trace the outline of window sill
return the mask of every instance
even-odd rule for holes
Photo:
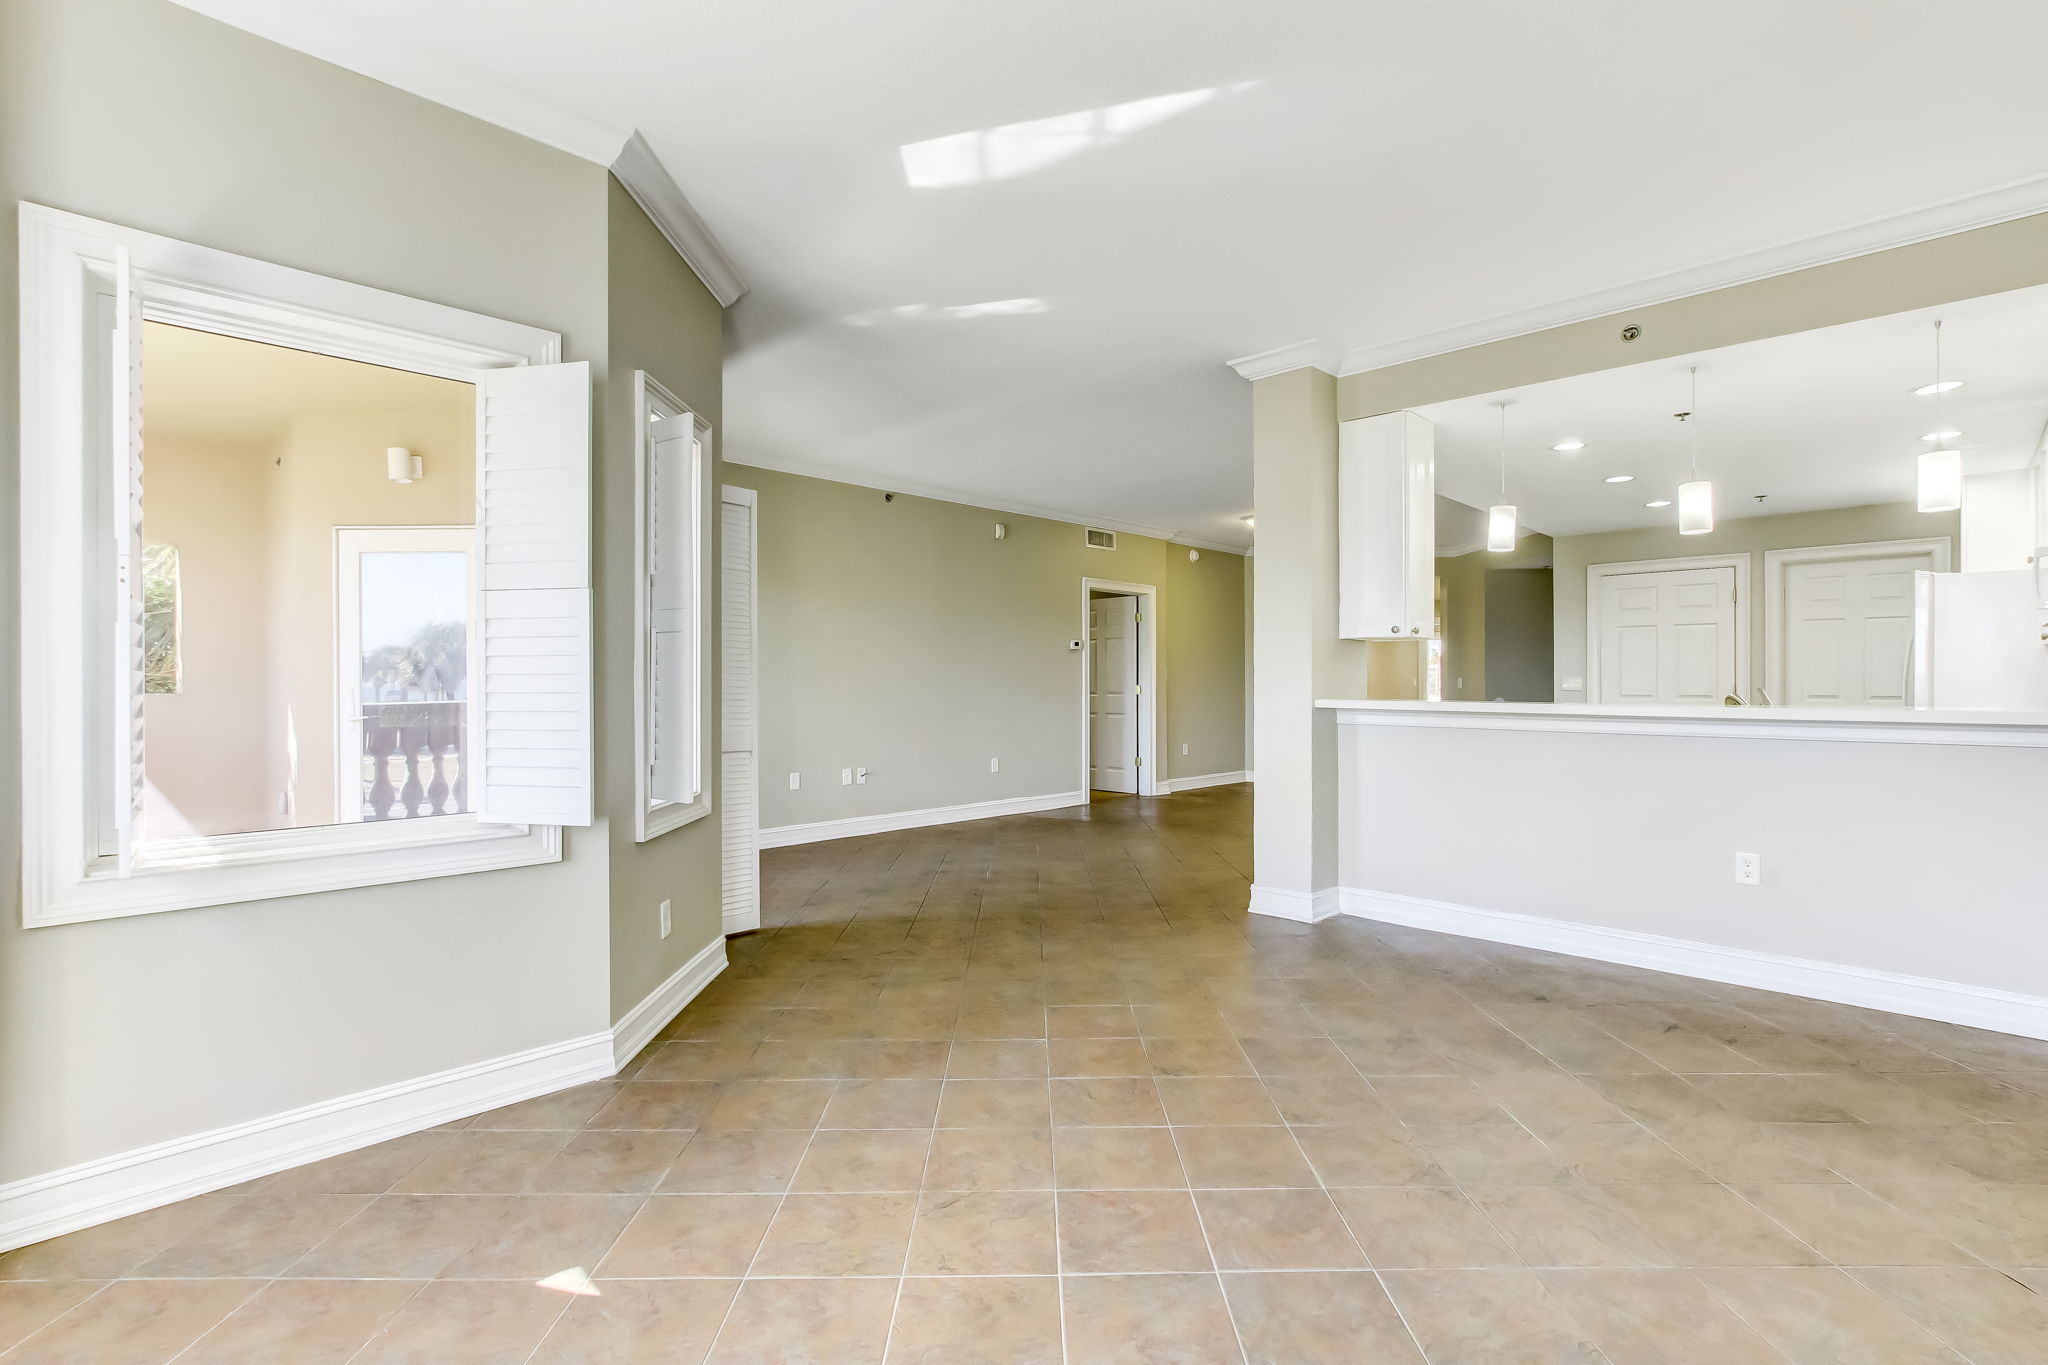
[[[663,802],[650,806],[643,810],[636,842],[646,842],[710,814],[711,804],[707,793],[690,802]]]
[[[24,879],[23,926],[32,928],[395,883],[559,861],[562,856],[561,830],[556,826],[483,824],[470,815],[428,820],[336,826],[166,841],[140,850],[132,876],[111,876],[110,865],[88,867],[74,879]]]

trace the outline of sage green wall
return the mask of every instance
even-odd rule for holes
[[[1083,656],[1067,644],[1084,634],[1080,586],[1084,576],[1158,587],[1160,745],[1170,777],[1244,769],[1244,560],[1238,555],[1204,549],[1192,564],[1184,546],[1123,533],[1114,552],[1086,549],[1080,526],[901,494],[728,463],[723,481],[759,491],[762,824],[763,828],[1082,790]],[[866,766],[867,785],[841,786],[840,769]],[[802,773],[802,790],[788,790],[789,772]],[[1003,541],[992,538],[998,520],[1009,528]]]
[[[594,491],[601,526],[612,528],[595,550],[600,602],[597,640],[604,798],[611,852],[610,903],[611,1012],[615,1021],[724,932],[720,891],[720,847],[717,811],[645,843],[635,842],[635,725],[634,696],[636,452],[635,370],[644,369],[684,404],[711,423],[714,460],[721,435],[722,307],[622,186],[607,176],[609,375],[604,389],[602,454]],[[715,627],[717,507],[712,501],[706,514],[710,534],[701,559],[711,611],[699,622],[706,680],[700,715],[706,743],[704,778],[715,794],[718,774],[718,632]],[[658,904],[672,901],[673,929],[666,941],[659,936]],[[709,487],[718,487],[715,465]]]
[[[0,860],[11,871],[0,919],[0,1182],[607,1028],[605,832],[568,830],[566,861],[547,866],[32,930],[18,927],[17,556],[6,555],[0,594]],[[0,5],[0,388],[0,520],[15,525],[17,468],[16,200],[31,201],[562,332],[567,358],[603,362],[606,334],[606,172],[594,165],[157,0],[5,0]]]
[[[1555,677],[1586,675],[1586,570],[1588,565],[1708,555],[1747,555],[1750,561],[1750,691],[1761,685],[1764,677],[1764,553],[1769,550],[1943,536],[1951,538],[1952,563],[1960,547],[1960,512],[1924,514],[1909,502],[1776,515],[1719,519],[1713,533],[1682,537],[1673,525],[1558,538],[1553,542]],[[1553,699],[1564,703],[1587,700],[1583,689],[1567,691],[1559,686]]]
[[[1485,604],[1486,700],[1541,701],[1551,700],[1553,645],[1553,571],[1548,567],[1494,570],[1488,574]]]

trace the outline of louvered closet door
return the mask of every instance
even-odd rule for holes
[[[731,934],[760,928],[760,878],[757,840],[758,816],[757,538],[756,505],[754,490],[727,487],[722,490],[720,555],[722,724],[720,788],[723,858],[723,900],[725,932]]]

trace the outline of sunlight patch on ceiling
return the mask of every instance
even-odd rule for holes
[[[904,304],[847,315],[843,321],[856,326],[870,326],[889,321],[944,320],[960,320],[994,316],[1011,316],[1044,313],[1050,307],[1042,298],[1022,297],[956,305]]]
[[[901,146],[900,152],[907,182],[912,188],[948,188],[1005,180],[1035,172],[1087,150],[1107,145],[1227,94],[1251,88],[1250,81],[1149,97],[1104,107],[943,136]]]

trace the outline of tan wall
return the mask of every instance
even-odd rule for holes
[[[1499,569],[1489,573],[1486,595],[1486,700],[1539,701],[1550,699],[1552,687],[1553,631],[1553,570],[1545,568]]]
[[[1960,549],[1960,513],[1923,514],[1908,502],[1759,517],[1720,518],[1713,533],[1682,537],[1673,525],[1558,538],[1554,541],[1554,672],[1557,677],[1586,676],[1586,572],[1588,565],[1708,555],[1746,555],[1750,562],[1750,690],[1763,682],[1765,615],[1763,608],[1764,554],[1768,550],[1942,536],[1952,538],[1951,554]],[[1554,692],[1557,702],[1586,701],[1584,691],[1559,688]]]
[[[1080,595],[1084,576],[1158,587],[1160,743],[1169,777],[1243,769],[1243,558],[1207,549],[1191,564],[1185,547],[1126,533],[1112,552],[1086,549],[1079,526],[906,495],[732,464],[724,481],[759,491],[762,714],[762,826],[767,827],[1083,790],[1083,656],[1066,643],[1085,636]],[[841,786],[841,768],[869,767],[867,786]],[[787,790],[790,771],[802,773],[802,790]],[[992,538],[997,520],[1009,527],[1004,541]]]
[[[635,440],[632,373],[644,368],[683,403],[712,423],[715,458],[721,421],[722,309],[624,189],[608,177],[609,365],[601,416],[601,457],[595,494],[602,524],[612,529],[596,550],[601,606],[597,625],[603,792],[611,857],[610,911],[611,1009],[616,1020],[723,933],[717,812],[642,845],[634,841],[634,737],[632,640],[635,629],[633,552]],[[702,624],[706,683],[701,715],[706,745],[705,779],[716,793],[719,748],[715,546],[709,538],[703,548],[710,613]],[[672,900],[673,932],[665,941],[658,936],[658,903]],[[715,501],[708,512],[713,537],[718,521]]]
[[[594,1032],[608,1025],[604,835],[572,829],[562,864],[24,931],[11,896],[0,917],[0,1182]],[[605,172],[597,166],[156,0],[0,4],[0,257],[15,258],[15,200],[32,201],[376,287],[562,331],[566,357],[602,359],[606,340]],[[19,864],[16,563],[6,556],[0,595],[0,866]],[[0,271],[0,522],[14,523],[17,461],[15,271]]]
[[[311,826],[336,822],[335,528],[347,526],[473,525],[475,512],[474,391],[469,385],[450,384],[447,412],[344,417],[312,416],[294,419],[277,448],[268,526],[270,591],[268,636],[273,692],[264,714],[273,731],[268,791],[291,793],[294,826]],[[392,445],[410,449],[424,461],[424,477],[411,485],[393,483],[385,475],[385,450]]]
[[[1436,559],[1436,571],[1443,598],[1444,700],[1487,700],[1486,680],[1487,574],[1484,552]]]
[[[178,551],[180,692],[144,697],[147,784],[143,826],[146,838],[265,829],[277,821],[272,782],[278,728],[267,723],[271,660],[265,637],[269,585],[267,536],[273,467],[268,451],[154,438],[148,442],[148,485],[143,532],[146,543],[172,546]]]

